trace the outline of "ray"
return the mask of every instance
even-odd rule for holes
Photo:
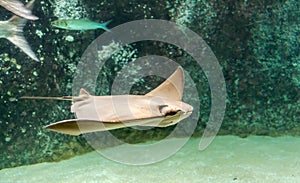
[[[59,121],[48,125],[44,128],[60,133],[72,135],[79,135],[85,133],[110,130],[121,128],[137,126],[165,127],[176,124],[182,120],[190,116],[193,110],[193,107],[183,102],[182,97],[184,85],[184,73],[182,68],[178,67],[172,75],[155,89],[144,95],[122,95],[100,96],[96,96],[90,95],[85,89],[80,89],[79,96],[55,97],[32,97],[26,96],[21,98],[28,99],[39,99],[62,100],[72,100],[71,112],[75,113],[77,119],[71,119]]]

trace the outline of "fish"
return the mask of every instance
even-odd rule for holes
[[[37,20],[38,18],[37,16],[33,15],[31,10],[25,7],[23,3],[17,0],[0,0],[0,5],[6,9],[19,16],[29,20]],[[31,3],[33,3],[32,1]]]
[[[112,21],[110,20],[104,23],[100,23],[94,22],[90,20],[84,19],[60,19],[52,22],[51,21],[51,25],[57,28],[65,29],[70,30],[81,30],[81,31],[98,29],[102,29],[109,32],[110,31],[107,27],[107,25]]]
[[[23,35],[23,28],[25,25],[27,21],[27,19],[22,18],[18,16],[14,15],[9,20],[5,21],[0,21],[0,38],[5,38],[9,40],[11,42],[18,47],[31,58],[36,61],[39,61],[35,54],[32,50],[28,43]],[[29,9],[31,9],[33,6],[34,0],[32,0],[25,6]]]
[[[138,126],[157,127],[165,127],[173,125],[190,116],[193,110],[192,106],[182,101],[183,90],[184,86],[184,73],[182,68],[180,65],[169,78],[162,83],[156,88],[144,95],[122,95],[100,96],[95,96],[91,95],[85,90],[81,88],[78,96],[52,97],[36,97],[24,96],[23,99],[46,99],[69,100],[73,101],[70,111],[76,114],[77,119],[71,119],[59,121],[45,126],[46,129],[56,132],[76,136],[82,134],[100,131],[112,130],[121,128]]]

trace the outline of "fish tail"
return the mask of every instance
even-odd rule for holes
[[[30,11],[28,13],[30,14],[26,15],[23,15],[24,18],[26,18],[30,20],[35,20],[39,19],[37,16],[33,15],[31,11],[32,11],[34,6],[35,0],[32,0],[25,5]]]
[[[21,18],[16,16],[14,16],[7,22],[15,25],[15,27],[12,34],[7,37],[6,38],[11,42],[18,47],[31,58],[36,61],[40,61],[39,60],[34,53],[23,35],[23,27],[24,27],[26,23],[26,19]]]
[[[0,1],[1,6],[2,6],[13,13],[21,17],[31,20],[37,20],[38,18],[37,16],[33,15],[31,10],[33,9],[33,4],[35,1],[36,0],[32,0],[26,4],[26,8],[22,2],[15,0],[11,0],[12,1],[10,5],[10,0],[1,0]],[[6,2],[1,2],[4,1]]]
[[[106,31],[111,32],[109,28],[106,26],[111,22],[113,21],[111,20],[110,20],[106,22],[101,24],[100,25],[99,27]]]
[[[18,47],[31,58],[36,61],[39,61],[26,40],[23,34],[23,29],[27,21],[26,19],[16,16],[14,16],[6,22],[9,24],[13,25],[14,28],[11,29],[11,34],[6,37],[8,40]],[[28,4],[31,6],[32,6],[32,4]],[[28,8],[30,8],[29,6]]]

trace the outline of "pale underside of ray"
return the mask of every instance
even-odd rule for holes
[[[103,122],[95,120],[85,119],[72,119],[60,121],[46,126],[45,128],[56,132],[72,135],[80,135],[80,134],[93,132],[102,131],[112,130],[121,128],[137,126],[160,127],[167,127],[173,125],[177,123],[181,120],[183,119],[178,112],[175,115],[171,116],[164,116],[152,118],[142,119],[137,119],[129,121],[117,122],[113,123],[109,122]],[[185,118],[189,116],[184,117]]]

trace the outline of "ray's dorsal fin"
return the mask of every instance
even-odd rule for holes
[[[75,107],[75,103],[81,101],[85,101],[83,100],[87,101],[91,96],[85,89],[81,88],[79,92],[79,96],[73,97],[73,103],[71,107],[71,112],[76,113],[76,108],[79,108],[77,107],[79,106]]]
[[[183,70],[181,66],[179,66],[171,76],[165,81],[156,88],[145,95],[148,96],[158,96],[163,97],[168,99],[173,100],[181,101],[183,93],[184,83],[184,74]]]
[[[85,89],[81,88],[79,94],[80,95],[90,95]]]

